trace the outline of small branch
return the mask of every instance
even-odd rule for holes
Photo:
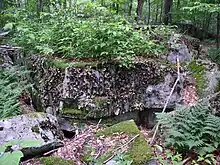
[[[103,162],[105,164],[113,158],[114,158],[117,152],[117,150],[118,150],[125,146],[129,144],[139,136],[141,135],[138,134],[135,136],[126,143],[123,145],[119,147],[114,150],[114,154],[106,160]]]
[[[126,143],[123,145],[117,148],[116,147],[116,151],[125,146],[129,144],[139,136],[141,135],[138,134],[135,136]]]
[[[58,149],[59,148],[55,149],[43,154],[45,156],[46,156],[50,155],[58,150]]]
[[[95,159],[97,159],[101,153],[101,150],[104,148],[102,147],[97,154],[96,153]]]
[[[176,58],[177,62],[177,75],[178,73],[177,78],[174,84],[168,97],[165,104],[163,109],[162,112],[163,113],[164,113],[168,104],[173,93],[176,86],[180,79],[180,68],[179,57],[177,54],[177,60]],[[158,122],[155,129],[153,136],[150,142],[151,145],[154,141],[156,135],[159,128],[160,122]]]
[[[100,119],[96,127],[97,130],[99,127],[100,122],[101,124],[102,119]]]
[[[186,164],[191,158],[192,157],[189,157],[187,158],[182,161],[182,165]]]
[[[113,155],[103,162],[105,164],[111,160],[111,159],[115,157],[116,153],[113,154]]]

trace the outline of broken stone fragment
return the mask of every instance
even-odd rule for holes
[[[22,151],[24,155],[24,159],[32,157],[37,156],[61,146],[62,146],[63,134],[58,124],[56,117],[53,116],[49,114],[41,113],[28,113],[30,114],[21,115],[6,119],[2,120],[0,120],[0,145],[3,145],[9,142],[16,140],[36,140],[41,142],[41,145],[38,147],[31,147],[23,148]]]

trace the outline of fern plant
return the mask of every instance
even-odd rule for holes
[[[11,67],[11,68],[0,70],[0,87],[1,85],[0,92],[0,119],[6,118],[12,116],[20,114],[21,110],[20,111],[19,100],[18,102],[19,97],[26,88],[27,90],[28,84],[25,76],[27,73],[27,71],[25,71],[22,69],[18,67]]]
[[[220,49],[216,49],[212,48],[208,50],[208,58],[212,61],[218,64],[219,66],[220,62]]]
[[[195,106],[189,107],[181,106],[177,106],[175,113],[172,115],[168,113],[163,113],[157,114],[157,117],[161,125],[163,132],[165,138],[166,144],[173,146],[177,152],[182,153],[186,152],[192,149],[201,155],[204,155],[208,153],[211,153],[220,147],[220,117],[214,116],[210,112],[208,101],[199,101]]]

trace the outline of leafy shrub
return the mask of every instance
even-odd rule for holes
[[[20,108],[18,100],[19,97],[22,93],[28,87],[27,82],[24,77],[27,72],[17,67],[12,67],[12,68],[1,70],[0,71],[0,83],[1,87],[0,92],[0,119],[20,114]]]
[[[149,32],[151,33],[151,37],[152,39],[161,40],[165,42],[167,42],[170,38],[176,31],[177,27],[175,26],[171,26],[160,25],[156,26],[155,28],[153,28],[150,26]]]
[[[220,65],[220,49],[216,49],[212,48],[213,49],[209,49],[208,54],[208,58],[214,62]]]
[[[132,26],[123,18],[119,16],[100,17],[78,18],[78,16],[69,17],[70,15],[58,12],[50,14],[48,13],[43,13],[39,19],[34,21],[28,20],[16,23],[16,30],[12,42],[23,47],[30,53],[36,53],[51,54],[67,58],[98,58],[105,59],[120,58],[124,61],[131,61],[132,57],[136,55],[140,55],[157,54],[162,52],[164,47],[163,45],[157,44],[150,40],[148,35],[143,34],[141,31],[135,31]],[[91,8],[87,9],[87,5],[84,9],[89,13]]]
[[[215,156],[212,154],[208,154],[206,155],[202,156],[204,155],[201,156],[199,155],[197,160],[193,160],[192,163],[192,164],[196,165],[200,165],[201,163],[205,163],[209,165],[217,164],[216,159],[215,161]]]
[[[118,153],[114,158],[113,160],[117,163],[114,164],[119,165],[131,165],[133,161],[131,159],[129,155],[127,154]]]
[[[190,107],[178,106],[174,114],[172,115],[168,113],[161,114],[157,114],[158,119],[161,124],[165,139],[166,144],[173,146],[176,150],[176,151],[180,153],[184,153],[192,149],[201,155],[208,154],[206,153],[211,153],[220,147],[220,118],[211,114],[209,108],[207,101],[201,101],[197,105]]]
[[[158,156],[157,158],[162,165],[171,165],[169,164],[178,165],[182,165],[182,155],[180,154],[176,154],[176,155],[171,152],[170,150],[166,150],[166,152],[165,150],[166,158],[165,160],[163,156]]]

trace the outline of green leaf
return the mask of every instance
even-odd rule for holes
[[[211,161],[207,159],[205,159],[205,162],[208,164],[212,165]]]
[[[42,141],[36,140],[23,140],[19,145],[24,148],[29,147],[36,147],[40,146],[41,142]]]
[[[0,145],[0,153],[1,153],[5,151],[7,147],[6,145],[2,145],[1,147]]]
[[[2,154],[4,155],[0,157],[0,164],[3,165],[19,165],[20,160],[23,156],[23,153],[20,151],[14,151],[12,152],[8,152],[4,154]]]
[[[204,157],[200,156],[197,161],[199,162],[204,160]]]
[[[163,150],[162,146],[155,144],[157,145],[154,145],[158,151],[162,153],[163,151]]]
[[[5,30],[12,30],[13,28],[13,23],[8,23],[2,28]]]

